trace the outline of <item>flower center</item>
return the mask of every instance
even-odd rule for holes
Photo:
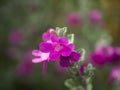
[[[64,47],[60,44],[57,44],[59,45],[56,45],[55,50],[55,51],[59,51]]]

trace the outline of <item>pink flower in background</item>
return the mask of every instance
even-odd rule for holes
[[[76,25],[80,24],[81,18],[79,14],[77,13],[72,13],[68,15],[67,19],[67,23],[74,26],[75,25]]]
[[[31,74],[34,68],[34,64],[31,62],[32,56],[31,51],[27,51],[24,56],[22,61],[18,64],[17,69],[17,71],[18,75],[23,76],[25,76]]]
[[[118,55],[114,47],[110,46],[104,46],[106,47],[102,46],[98,46],[95,50],[91,55],[92,63],[99,66],[102,66],[109,63],[113,63],[118,61],[120,56]]]
[[[102,16],[99,10],[92,10],[91,12],[90,10],[89,16],[90,22],[94,24],[96,24],[100,22],[101,22],[102,18]]]
[[[115,66],[117,67],[113,67],[110,73],[109,80],[111,82],[115,81],[116,79],[120,78],[120,66]]]
[[[9,39],[12,44],[19,44],[22,40],[22,34],[18,31],[13,31],[15,32],[11,32],[9,36]]]
[[[102,47],[97,47],[94,52],[91,53],[91,59],[93,64],[98,66],[102,66],[106,64],[108,59],[107,57],[108,51],[106,51],[106,48]]]
[[[114,47],[110,46],[107,48],[108,52],[108,63],[113,63],[118,61],[120,57],[117,51],[117,50],[119,50]]]
[[[117,53],[119,60],[120,58],[120,47],[116,47],[115,49],[116,55]]]

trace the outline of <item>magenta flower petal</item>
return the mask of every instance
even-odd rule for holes
[[[33,50],[32,53],[33,56],[40,56],[41,55],[41,51],[37,50]]]
[[[75,48],[75,44],[69,44],[68,47],[73,51]]]
[[[117,60],[119,60],[120,58],[120,47],[116,47],[115,50],[115,52]]]
[[[43,33],[42,37],[43,41],[47,41],[50,40],[50,36],[51,36],[49,32],[44,32],[46,33]]]
[[[46,62],[43,62],[43,67],[42,74],[45,75],[47,70],[48,61],[44,61]]]
[[[51,41],[54,42],[58,42],[59,40],[59,39],[56,35],[52,35],[51,37]]]
[[[70,57],[71,61],[76,62],[80,59],[81,54],[78,52],[72,52]]]
[[[66,57],[67,56],[71,56],[69,55],[73,52],[72,51],[69,47],[66,46],[65,45],[61,51],[61,55]]]
[[[39,45],[40,51],[41,51],[46,53],[51,51],[52,50],[53,50],[52,44],[50,43],[46,43],[44,42]]]
[[[65,37],[60,37],[59,39],[59,43],[64,45],[68,44],[68,39]]]
[[[52,61],[57,60],[60,58],[60,53],[55,51],[54,51],[50,53],[50,58]]]
[[[106,56],[94,53],[91,54],[92,63],[99,66],[102,66],[106,64],[108,59],[107,58]]]
[[[69,67],[70,65],[69,57],[61,57],[60,64],[60,66],[65,67]]]
[[[120,59],[120,47],[116,47],[115,50],[116,53],[119,57]]]
[[[35,58],[31,60],[33,61],[31,62],[35,63],[39,63],[45,61],[40,58]]]
[[[33,61],[31,62],[35,63],[39,63],[45,61],[49,59],[49,54],[51,53],[46,53],[42,52],[39,50],[33,50],[32,53],[32,55],[38,57],[31,60]]]
[[[105,49],[108,51],[108,57],[109,61],[108,62],[112,63],[112,64],[120,59],[119,58],[119,57],[117,53],[116,52],[115,48],[114,48],[110,46]]]

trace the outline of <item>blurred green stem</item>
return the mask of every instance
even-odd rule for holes
[[[92,85],[90,81],[90,78],[87,78],[86,81],[86,90],[92,90]]]

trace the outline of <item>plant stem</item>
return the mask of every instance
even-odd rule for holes
[[[87,78],[86,81],[86,90],[92,90],[92,85],[90,81],[90,78]]]

